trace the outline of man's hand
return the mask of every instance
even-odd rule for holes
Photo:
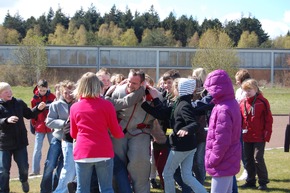
[[[15,123],[20,119],[16,116],[12,116],[8,118],[7,121],[9,123]]]

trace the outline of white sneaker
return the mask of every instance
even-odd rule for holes
[[[237,181],[241,181],[246,180],[248,175],[247,170],[244,169],[242,174],[237,180]]]

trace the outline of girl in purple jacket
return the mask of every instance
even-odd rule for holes
[[[241,145],[240,141],[241,129],[241,116],[238,103],[236,101],[232,82],[225,70],[215,70],[208,75],[204,85],[205,88],[213,98],[212,101],[215,105],[211,113],[206,143],[205,167],[208,174],[212,176],[211,189],[211,193],[217,192],[232,193],[233,177],[240,171],[241,151]]]

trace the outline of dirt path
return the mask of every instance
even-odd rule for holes
[[[277,148],[284,147],[284,143],[285,129],[287,125],[289,122],[289,117],[287,116],[274,116],[273,132],[272,137],[270,143],[266,143],[266,148]],[[29,163],[31,167],[32,161],[31,163],[34,145],[34,135],[32,135],[29,130],[28,132],[29,144],[28,149],[28,153]],[[48,149],[48,143],[46,138],[43,145],[43,151],[41,163],[42,168],[41,169],[41,175],[43,171],[44,161],[45,161]],[[10,174],[11,178],[17,178],[18,176],[18,169],[14,161],[13,161]],[[28,121],[26,121],[27,128],[29,128],[28,125]],[[31,168],[30,167],[29,172],[30,173],[31,172]]]

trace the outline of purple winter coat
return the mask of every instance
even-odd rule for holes
[[[212,102],[215,104],[210,117],[209,126],[206,143],[205,164],[206,170],[208,174],[215,177],[230,176],[236,175],[240,171],[241,151],[241,144],[240,140],[241,130],[241,116],[238,103],[235,99],[234,89],[231,80],[225,70],[216,70],[207,75],[204,85],[205,88],[213,98]]]

